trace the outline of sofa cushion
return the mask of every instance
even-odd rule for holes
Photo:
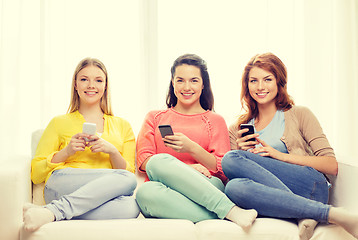
[[[355,240],[355,238],[344,230],[343,228],[336,225],[330,224],[319,224],[316,228],[314,234],[310,240]]]
[[[298,229],[297,224],[287,221],[269,218],[258,218],[254,223],[251,229],[247,233],[240,227],[236,224],[232,222],[224,220],[208,220],[197,223],[196,225],[198,233],[199,239],[212,240],[223,239],[227,240],[234,239],[246,240],[244,239],[257,240],[269,239],[282,240],[298,240]]]
[[[80,239],[93,240],[103,239],[108,240],[119,240],[123,239],[130,240],[134,239],[157,240],[184,240],[197,240],[197,235],[195,225],[190,221],[186,220],[162,219],[121,219],[119,220],[76,220],[52,222],[53,223],[46,224],[36,231],[32,233],[27,232],[22,229],[21,234],[21,239],[25,240],[76,240]]]
[[[298,240],[298,226],[293,222],[270,218],[257,218],[252,227],[247,233],[240,227],[233,222],[222,220],[208,220],[197,223],[196,226],[198,233],[198,239],[203,240],[215,240],[219,239],[232,240],[272,240],[270,239],[279,240]],[[310,240],[353,240],[355,239],[342,228],[338,226],[330,224],[319,224],[316,228],[314,234]]]

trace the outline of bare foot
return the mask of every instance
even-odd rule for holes
[[[355,238],[358,239],[358,215],[350,213],[350,212],[343,208],[331,207],[329,213],[328,222],[336,224],[342,227]]]
[[[229,212],[226,217],[227,219],[232,221],[239,225],[240,226],[246,231],[251,227],[256,218],[258,214],[256,210],[252,209],[248,210],[242,209],[236,206],[234,206]]]
[[[312,219],[302,219],[301,221],[300,219],[298,226],[299,232],[299,236],[300,240],[310,240],[313,235],[315,228],[318,223],[318,222]]]
[[[23,207],[23,213],[24,229],[28,231],[34,231],[41,227],[43,225],[47,223],[51,222],[55,220],[55,217],[53,213],[48,209],[44,207],[32,204],[26,203]]]

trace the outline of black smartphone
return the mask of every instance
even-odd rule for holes
[[[248,128],[249,130],[249,131],[242,134],[242,137],[249,135],[254,134],[254,126],[251,124],[241,124],[240,127],[241,129]],[[256,139],[254,138],[250,138],[252,139],[248,139],[247,141],[256,141]]]
[[[173,131],[170,125],[159,125],[158,127],[160,132],[162,136],[162,138],[163,138],[168,135],[174,135]]]

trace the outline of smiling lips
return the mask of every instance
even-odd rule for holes
[[[97,94],[99,92],[93,91],[85,91],[85,94],[89,96],[93,96]]]
[[[256,94],[259,98],[263,98],[268,95],[268,92],[263,92],[265,93],[256,93]]]
[[[192,96],[193,96],[194,93],[181,93],[183,97],[188,99],[189,98]]]

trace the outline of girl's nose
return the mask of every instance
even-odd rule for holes
[[[88,88],[93,88],[94,86],[94,84],[92,80],[89,80],[88,83]]]
[[[259,81],[258,84],[258,89],[260,89],[260,90],[264,88],[264,82],[263,81]]]

